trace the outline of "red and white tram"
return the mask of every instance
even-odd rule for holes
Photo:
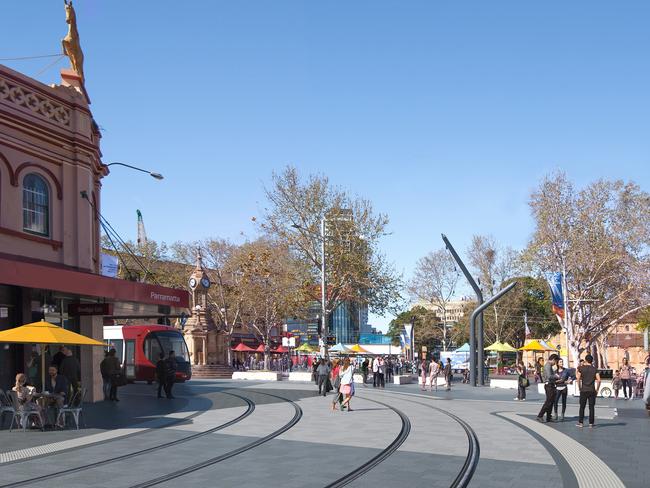
[[[150,383],[155,381],[155,366],[161,352],[167,357],[170,351],[174,351],[178,366],[176,374],[176,382],[188,381],[191,377],[191,367],[188,350],[182,334],[178,329],[168,326],[154,324],[146,325],[104,326],[104,341],[116,350],[116,355],[120,360],[127,379],[131,381],[146,381]]]

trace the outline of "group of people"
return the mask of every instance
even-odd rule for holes
[[[158,384],[157,398],[162,398],[162,391],[164,390],[166,396],[169,400],[175,398],[172,393],[173,386],[175,382],[176,372],[178,368],[175,353],[172,349],[167,356],[166,358],[164,352],[160,352],[159,359],[156,364],[156,377]]]
[[[347,410],[352,411],[350,404],[351,400],[355,393],[354,384],[354,376],[355,366],[349,357],[342,360],[335,359],[330,362],[325,359],[320,359],[316,364],[315,374],[319,395],[326,396],[328,392],[333,390],[335,394],[334,398],[331,404],[331,410],[336,410],[337,402],[341,411]]]
[[[419,372],[421,383],[421,390],[426,392],[426,385],[429,384],[429,391],[438,390],[438,383],[437,378],[441,375],[445,381],[445,387],[447,391],[451,390],[453,375],[451,360],[449,357],[444,365],[442,361],[437,361],[433,359],[428,361],[424,358],[420,361]]]
[[[30,383],[28,376],[24,373],[17,373],[15,380],[15,384],[11,391],[12,391],[16,398],[18,409],[21,413],[34,412],[38,413],[37,418],[31,417],[33,425],[40,428],[54,424],[54,418],[58,418],[57,411],[65,405],[66,401],[71,396],[71,386],[67,378],[58,372],[58,367],[52,364],[48,368],[48,374],[42,387],[41,393],[39,394],[36,387]],[[62,420],[58,421],[57,426],[63,428]]]
[[[580,394],[579,405],[578,427],[584,427],[585,410],[588,403],[589,410],[588,419],[589,427],[593,427],[595,422],[595,409],[596,397],[601,385],[601,376],[593,364],[594,360],[593,355],[587,354],[576,370],[574,378],[568,369],[564,368],[563,361],[557,354],[551,354],[542,369],[541,378],[544,383],[545,395],[545,401],[537,417],[540,422],[551,422],[554,410],[555,412],[554,420],[563,420],[566,409],[566,402],[568,391],[568,385],[577,380]],[[563,408],[558,418],[558,406],[561,399]]]

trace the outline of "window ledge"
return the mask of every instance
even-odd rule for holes
[[[21,232],[10,229],[4,227],[0,227],[0,234],[8,235],[39,243],[46,244],[51,246],[53,250],[57,250],[61,248],[63,244],[61,241],[58,241],[44,237],[40,237],[35,235],[24,232]]]

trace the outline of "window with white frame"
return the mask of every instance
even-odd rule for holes
[[[32,173],[25,176],[23,183],[23,230],[30,233],[45,236],[49,236],[50,205],[49,200],[49,188],[46,182],[41,176]]]

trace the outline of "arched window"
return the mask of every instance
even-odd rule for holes
[[[41,176],[32,173],[25,176],[23,183],[23,229],[27,232],[45,236],[49,236],[50,205],[49,200],[49,189],[47,183]]]

